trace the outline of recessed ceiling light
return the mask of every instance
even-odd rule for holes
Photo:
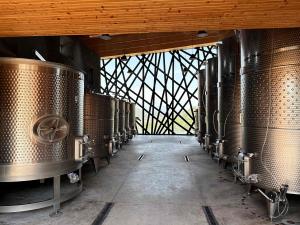
[[[194,54],[192,54],[189,59],[190,60],[192,61],[197,59],[196,55]]]
[[[89,37],[92,38],[99,38],[103,40],[111,40],[112,38],[113,37],[108,34],[102,34],[100,35],[93,35]]]
[[[124,54],[120,59],[120,60],[125,62],[126,60],[127,62],[127,58]]]
[[[198,31],[197,35],[196,36],[200,38],[207,37],[208,35],[208,33],[207,32],[202,30],[203,31]]]

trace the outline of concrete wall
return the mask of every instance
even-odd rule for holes
[[[86,73],[85,82],[87,89],[91,89],[100,92],[100,60],[98,56],[92,51],[82,44],[78,38],[74,37],[26,37],[22,38],[0,38],[0,57],[16,57],[23,58],[38,59],[35,53],[36,49],[47,61],[65,64],[71,66],[76,69],[80,70]]]

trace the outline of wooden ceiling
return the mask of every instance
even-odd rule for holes
[[[180,32],[158,33],[132,34],[120,35],[112,36],[112,40],[104,40],[97,38],[90,38],[88,37],[82,38],[84,43],[91,49],[95,51],[99,56],[104,57],[115,57],[125,55],[130,55],[139,53],[154,52],[165,50],[171,50],[197,46],[218,41],[226,37],[233,35],[233,31],[208,31],[208,36],[203,38],[199,38],[196,36],[197,32]]]
[[[12,0],[6,1],[0,0],[0,37],[17,36],[46,36],[79,35],[86,36],[104,34],[109,34],[113,36],[113,40],[105,42],[99,39],[85,39],[86,43],[100,55],[107,56],[157,50],[157,49],[172,48],[201,44],[205,42],[217,41],[226,34],[225,30],[259,28],[269,28],[300,27],[300,0],[294,0]],[[196,39],[194,33],[200,30],[206,30],[210,34],[208,38]]]
[[[300,27],[300,0],[8,0],[0,0],[0,36],[34,36],[57,35],[82,35],[144,33],[155,32],[179,32],[203,30],[227,30],[241,28]]]

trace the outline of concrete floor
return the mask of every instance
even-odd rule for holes
[[[272,223],[267,220],[265,202],[257,193],[248,197],[246,186],[233,183],[233,178],[230,172],[222,169],[204,152],[200,148],[194,137],[178,136],[139,136],[135,138],[116,155],[109,166],[104,166],[97,175],[87,166],[84,176],[84,191],[76,198],[62,205],[63,214],[58,217],[49,217],[50,208],[30,212],[7,214],[0,214],[0,225],[35,225],[62,224],[91,225],[107,202],[113,202],[114,205],[103,223],[105,225],[209,225],[201,206],[210,206],[217,220],[220,225],[237,225],[278,224],[282,225],[295,224],[300,221],[300,198],[291,200],[291,208],[285,219]],[[189,156],[190,161],[186,162],[184,156]],[[142,160],[137,159],[143,154]]]

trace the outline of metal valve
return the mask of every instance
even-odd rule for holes
[[[87,161],[88,155],[89,151],[90,153],[91,148],[90,146],[91,140],[88,135],[84,135],[83,137],[76,137],[75,140],[75,161],[78,161],[83,162]],[[84,151],[84,145],[88,146],[87,147],[87,151]]]

